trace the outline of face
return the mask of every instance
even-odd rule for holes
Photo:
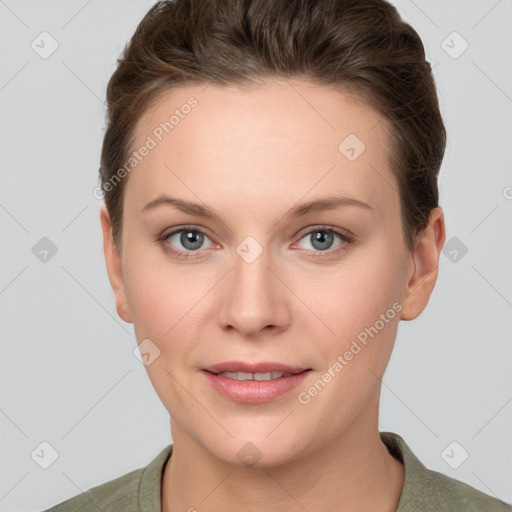
[[[150,380],[171,416],[173,439],[187,439],[224,462],[241,465],[246,454],[261,466],[282,464],[330,445],[344,433],[376,425],[381,378],[391,355],[399,320],[415,318],[425,306],[436,278],[437,259],[443,239],[442,215],[438,212],[415,251],[409,251],[404,243],[397,181],[388,165],[387,121],[365,104],[332,89],[296,81],[245,88],[193,85],[169,91],[138,120],[134,148],[151,147],[126,178],[121,255],[112,247],[107,211],[102,211],[107,267],[121,318],[134,324],[138,344],[144,342]],[[257,375],[214,374],[238,370]]]

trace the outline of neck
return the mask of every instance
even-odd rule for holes
[[[340,435],[320,448],[286,464],[270,467],[241,467],[218,459],[182,431],[178,425],[173,424],[173,453],[165,469],[162,485],[162,512],[187,511],[239,511],[254,512],[263,510],[285,512],[303,509],[309,512],[343,510],[357,511],[370,510],[377,512],[395,512],[400,498],[405,473],[403,464],[390,455],[380,438],[376,421],[371,423],[365,418],[361,418]]]

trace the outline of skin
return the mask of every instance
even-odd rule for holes
[[[138,120],[134,147],[140,147],[155,128],[193,95],[199,103],[130,173],[125,190],[121,254],[114,245],[108,213],[104,206],[100,212],[107,269],[121,319],[134,324],[137,342],[149,338],[161,353],[146,369],[156,391],[169,412],[174,449],[164,473],[161,499],[163,511],[261,511],[330,510],[396,511],[404,479],[404,466],[390,455],[377,433],[381,380],[394,346],[399,320],[414,320],[425,308],[435,284],[440,253],[446,236],[442,209],[433,209],[427,228],[420,234],[412,251],[407,250],[403,237],[397,181],[388,165],[388,123],[375,110],[342,92],[302,81],[273,81],[247,88],[192,85],[167,92]],[[272,361],[312,369],[303,385],[264,405],[236,403],[219,395],[208,384],[201,370],[209,365],[231,360]],[[307,405],[298,402],[297,393],[308,389],[350,346],[357,335],[373,324],[396,302],[402,309]],[[335,194],[367,202],[372,208],[348,205],[291,220],[284,215],[296,205]],[[186,214],[167,204],[141,214],[143,206],[163,193],[214,208],[222,218],[212,219]],[[204,244],[194,251],[180,243],[180,234],[159,242],[157,238],[187,224],[205,232]],[[355,161],[349,161],[337,148],[348,134],[356,134],[367,148]],[[331,244],[313,245],[311,234],[316,229],[349,230],[355,241],[349,244],[335,234]],[[249,264],[235,250],[250,235],[263,249],[258,258]],[[253,467],[246,467],[236,454],[248,441],[254,444],[262,456]],[[165,244],[190,257],[179,258],[164,250]]]

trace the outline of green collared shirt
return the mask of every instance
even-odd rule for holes
[[[512,512],[512,505],[506,503],[488,495],[462,482],[425,467],[407,445],[401,436],[391,432],[380,432],[380,437],[390,453],[405,464],[405,480],[396,512],[496,512],[500,511]],[[86,492],[71,498],[44,512],[161,512],[161,483],[165,465],[172,453],[172,443],[160,452],[158,456],[145,467],[135,470],[120,477],[90,489]]]

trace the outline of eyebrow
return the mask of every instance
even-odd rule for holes
[[[329,211],[339,207],[348,206],[355,206],[363,208],[367,210],[373,210],[371,205],[358,199],[340,196],[329,196],[295,206],[284,215],[284,218],[297,218],[320,212]],[[220,219],[219,213],[213,208],[196,203],[176,198],[163,194],[149,202],[142,208],[141,213],[149,211],[163,205],[172,206],[186,214],[207,218]]]

